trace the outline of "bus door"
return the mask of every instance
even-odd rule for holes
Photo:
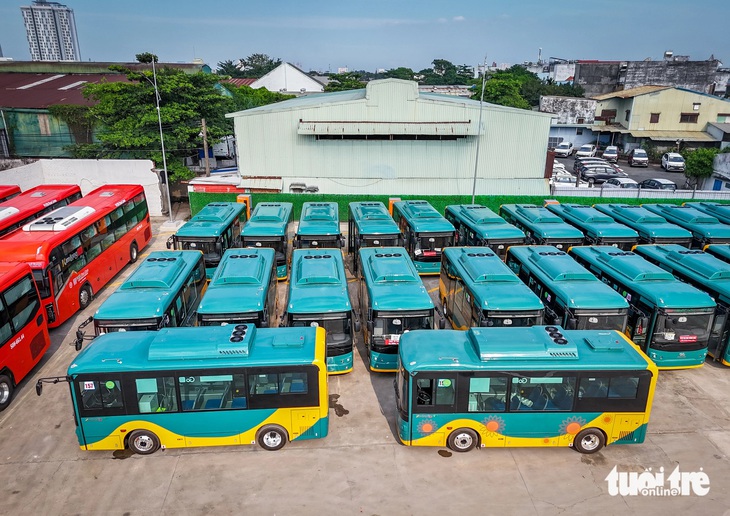
[[[728,346],[728,339],[730,339],[730,328],[728,328],[728,306],[723,304],[718,303],[708,345],[708,350],[714,361],[728,361],[725,357]]]
[[[446,432],[451,432],[446,429],[448,423],[455,418],[457,398],[456,394],[457,380],[455,373],[437,372],[418,373],[412,377],[412,398],[411,402],[413,409],[412,419],[410,423],[411,441],[416,440],[425,436],[438,442],[443,442],[448,436]]]
[[[627,324],[625,334],[636,344],[645,351],[647,347],[647,336],[651,319],[649,314],[634,305],[630,305],[629,310]]]

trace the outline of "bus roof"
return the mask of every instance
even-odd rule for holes
[[[424,200],[406,200],[394,202],[394,209],[398,209],[401,214],[408,222],[412,229],[416,232],[455,232],[454,226],[443,217],[431,204]]]
[[[316,343],[316,328],[294,328],[258,329],[252,325],[228,325],[188,328],[164,328],[158,331],[118,332],[103,334],[97,337],[92,345],[82,350],[68,368],[68,374],[72,376],[87,373],[106,373],[124,371],[156,371],[227,368],[239,366],[297,365],[314,363],[324,356],[324,348]]]
[[[3,286],[8,285],[15,281],[19,277],[31,273],[31,270],[26,263],[14,262],[0,262],[0,285]]]
[[[271,276],[275,255],[274,248],[259,248],[237,249],[233,248],[226,250],[197,309],[198,314],[224,314],[256,312],[264,309],[266,300],[267,289]]]
[[[709,290],[723,297],[726,301],[730,299],[730,264],[708,253],[698,250],[691,250],[676,244],[669,245],[639,245],[634,247],[634,252],[644,257],[661,263],[660,267],[664,268],[668,267],[669,272],[678,271]]]
[[[664,217],[669,221],[673,222],[697,235],[707,238],[720,239],[730,239],[730,226],[723,224],[715,217],[690,206],[682,206],[670,204],[644,204],[643,206],[647,209]]]
[[[730,263],[730,244],[711,244],[705,247],[705,251],[722,260]]]
[[[416,269],[404,248],[400,247],[371,247],[359,249],[362,266],[362,273],[373,309],[387,311],[426,310],[433,309],[434,305]]]
[[[618,250],[611,246],[587,246],[571,248],[570,253],[575,255],[602,270],[610,273],[619,281],[625,282],[621,289],[631,289],[639,293],[642,297],[650,300],[659,307],[676,308],[715,307],[715,303],[707,294],[691,286],[676,279],[672,274],[649,262],[636,253]]]
[[[628,302],[619,294],[578,263],[566,253],[552,246],[513,246],[508,249],[508,254],[513,256],[552,290],[565,306],[577,309],[601,309],[628,308]]]
[[[302,210],[297,231],[297,235],[340,235],[340,230],[338,204],[334,202],[305,202],[302,206]]]
[[[241,235],[250,236],[285,236],[292,211],[292,203],[286,202],[266,202],[257,204],[250,218],[241,230]]]
[[[403,334],[399,342],[401,365],[411,373],[434,371],[531,371],[652,370],[656,375],[656,366],[620,332],[613,330],[564,330],[558,326],[535,326],[520,328],[472,328],[466,331],[452,330],[416,330]]]
[[[0,199],[8,199],[21,193],[21,188],[17,185],[0,185]]]
[[[475,204],[463,204],[459,205],[450,205],[446,207],[446,211],[452,214],[474,231],[479,238],[487,240],[500,239],[524,239],[525,235],[520,229],[508,223],[490,209],[481,205]]]
[[[583,232],[594,237],[611,238],[638,239],[638,233],[634,230],[622,224],[617,222],[610,216],[590,206],[575,204],[550,204],[545,207],[576,227]]]
[[[483,310],[540,310],[544,308],[540,300],[489,247],[448,247],[444,249],[444,254],[467,285],[478,305]]]
[[[536,234],[544,238],[576,238],[583,239],[584,235],[581,231],[566,223],[563,219],[556,215],[546,208],[534,205],[524,204],[507,204],[501,206],[501,209],[517,219]]]
[[[342,254],[339,249],[295,249],[292,253],[291,273],[287,311],[291,313],[329,313],[350,311],[351,307],[348,289],[348,284]]]
[[[648,239],[661,238],[673,238],[690,240],[692,236],[690,232],[683,228],[674,224],[668,222],[665,218],[638,205],[606,204],[595,204],[594,208],[609,215],[618,221],[625,224],[638,232],[643,237]]]
[[[245,212],[246,206],[244,203],[229,202],[213,202],[208,204],[176,231],[176,236],[181,237],[219,237],[227,228],[227,227]]]
[[[688,206],[713,216],[725,224],[730,224],[730,205],[713,202],[702,201],[704,202],[692,202],[684,203],[684,206]]]
[[[32,263],[32,267],[43,267],[47,264],[48,254],[55,247],[66,240],[81,224],[98,219],[102,213],[110,211],[135,197],[144,193],[143,187],[139,185],[105,185],[94,190],[85,196],[66,206],[57,209],[18,230],[11,233],[0,239],[0,256],[9,256],[14,260]]]
[[[174,301],[174,295],[182,286],[189,273],[196,267],[202,256],[201,251],[153,251],[141,262],[130,276],[100,305],[93,318],[100,320],[136,319],[162,317],[167,307]]]
[[[353,202],[349,204],[350,216],[357,226],[360,234],[399,234],[400,230],[385,207],[382,202]]]

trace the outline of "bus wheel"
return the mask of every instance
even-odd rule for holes
[[[138,255],[138,247],[136,242],[133,242],[130,247],[130,258],[129,263],[134,263],[137,261]]]
[[[13,393],[14,389],[12,380],[6,375],[0,375],[0,411],[6,409],[9,405],[12,398]]]
[[[79,294],[79,303],[82,310],[88,307],[92,299],[92,294],[90,286],[86,284],[81,287]]]
[[[262,428],[259,432],[257,439],[260,446],[264,449],[270,451],[280,450],[286,443],[287,438],[285,430],[276,425],[270,425]]]
[[[144,430],[133,431],[129,436],[128,441],[129,448],[134,452],[141,455],[148,455],[154,453],[160,446],[159,440],[154,433]]]
[[[595,428],[588,428],[578,433],[575,438],[573,443],[576,450],[582,453],[587,454],[596,453],[604,447],[606,439],[602,431]]]
[[[466,452],[471,450],[476,446],[478,439],[476,432],[467,428],[461,428],[451,433],[448,438],[448,447],[454,451],[461,452]]]

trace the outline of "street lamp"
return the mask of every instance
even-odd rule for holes
[[[153,55],[151,59],[152,64],[153,76],[154,82],[151,82],[155,91],[156,105],[159,128],[164,174],[166,190],[166,198],[168,205],[168,211],[169,221],[173,222],[172,213],[172,207],[170,197],[170,183],[166,163],[166,158],[160,111],[160,96],[157,85],[155,65],[156,56]],[[144,77],[149,81],[148,77]]]
[[[477,176],[478,166],[481,135],[481,131],[483,107],[483,101],[486,78],[486,54],[485,56],[482,75],[482,84],[480,100],[477,134],[477,140],[474,171],[471,204],[475,204],[475,196]]]

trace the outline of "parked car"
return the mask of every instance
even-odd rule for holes
[[[553,165],[553,175],[557,174],[558,173],[569,173],[563,164],[556,160],[554,160]]]
[[[595,157],[576,157],[573,166],[573,171],[577,172],[581,165],[586,165],[590,164],[603,165],[608,165],[608,162],[601,158]]]
[[[669,180],[662,178],[653,178],[651,179],[647,179],[641,182],[639,186],[643,189],[647,189],[668,190],[674,191],[677,189],[677,185],[673,182]]]
[[[570,142],[565,142],[565,141],[558,144],[554,151],[556,156],[561,157],[568,157],[572,155],[574,151],[573,144]]]
[[[607,146],[602,155],[603,159],[609,162],[614,163],[618,161],[618,146]]]
[[[671,152],[663,154],[661,162],[661,167],[668,171],[676,171],[683,172],[685,169],[685,163],[684,159],[680,154]]]
[[[617,171],[612,167],[608,165],[602,165],[594,166],[583,166],[579,169],[581,179],[585,180],[591,184],[603,184],[606,180],[614,178],[623,177],[622,174]]]
[[[649,159],[645,149],[635,148],[630,150],[627,157],[628,163],[631,167],[638,166],[648,167]]]
[[[584,144],[578,149],[576,153],[576,157],[594,157],[596,154],[596,146],[592,144]]]
[[[603,184],[603,188],[629,188],[638,189],[639,185],[637,181],[627,177],[617,177],[606,180]]]
[[[557,174],[550,178],[549,183],[552,186],[576,186],[576,176],[568,174]],[[588,187],[589,185],[586,181],[580,180],[578,182],[578,187]]]

